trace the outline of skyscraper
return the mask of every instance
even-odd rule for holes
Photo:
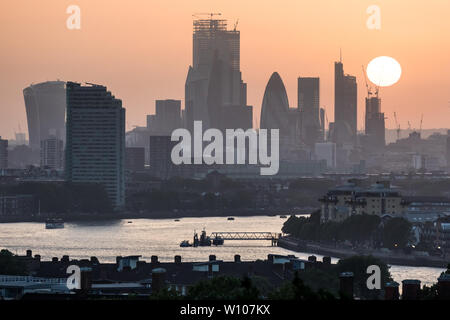
[[[450,172],[450,130],[447,131],[446,148],[446,158],[448,171]]]
[[[271,76],[265,89],[261,110],[260,129],[279,129],[279,140],[280,160],[294,161],[298,160],[302,153],[300,140],[301,118],[301,113],[298,108],[290,108],[286,91],[283,81],[278,73],[274,72]]]
[[[260,124],[260,129],[280,129],[280,137],[285,137],[289,135],[289,103],[285,87],[280,75],[275,71],[271,76],[266,86],[263,98],[261,113]]]
[[[153,175],[162,179],[167,179],[175,175],[176,171],[176,167],[172,161],[171,157],[171,153],[173,148],[177,143],[176,141],[171,141],[171,136],[150,136],[150,170]]]
[[[381,99],[377,96],[371,97],[370,95],[365,99],[366,103],[365,126],[365,133],[367,137],[366,143],[368,148],[372,150],[378,150],[385,146],[385,120],[384,113],[381,113]]]
[[[155,110],[155,114],[151,121],[150,130],[155,133],[167,135],[171,135],[172,131],[178,128],[182,127],[181,118],[181,100],[174,100],[168,99],[166,100],[156,100]]]
[[[41,167],[47,167],[52,169],[59,170],[63,168],[64,151],[63,142],[62,140],[57,138],[54,136],[41,141],[40,157],[40,161]]]
[[[61,81],[50,81],[28,86],[23,92],[26,110],[28,126],[30,147],[35,150],[39,150],[41,141],[46,139],[54,133],[56,137],[65,141],[65,123],[66,101],[65,82]]]
[[[193,62],[189,69],[185,86],[185,115],[186,126],[192,133],[193,121],[201,120],[204,128],[241,128],[245,129],[252,127],[252,107],[247,106],[246,92],[247,88],[241,77],[240,64],[240,33],[237,29],[227,30],[227,20],[211,19],[196,19],[193,23],[194,28],[193,37]]]
[[[334,134],[333,141],[340,145],[346,144],[347,145],[356,145],[357,129],[357,88],[356,77],[344,74],[343,63],[341,62],[335,62],[335,111]]]
[[[143,171],[145,168],[145,148],[143,147],[127,147],[125,152],[126,154],[126,168],[127,170],[136,172],[137,171]]]
[[[8,140],[3,139],[2,140],[0,136],[0,169],[4,169],[8,168]]]
[[[125,185],[124,176],[125,154],[125,110],[122,106],[122,101],[114,97],[104,86],[92,84],[83,86],[78,83],[67,82],[67,121],[66,170],[67,180],[72,182],[87,183],[99,183],[104,186],[114,208],[121,208],[125,202]]]
[[[320,78],[302,77],[298,77],[298,107],[302,115],[302,139],[308,146],[313,147],[315,143],[320,141],[321,124],[320,119]]]

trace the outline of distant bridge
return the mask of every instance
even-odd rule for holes
[[[210,237],[212,239],[221,237],[224,240],[269,240],[272,242],[272,246],[276,245],[278,240],[281,236],[281,233],[263,232],[213,232]]]

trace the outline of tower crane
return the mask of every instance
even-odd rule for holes
[[[367,91],[367,97],[369,98],[373,95],[378,98],[379,90],[379,86],[375,86],[374,92],[371,86],[369,86],[365,69],[364,65],[362,65],[362,67],[365,83]]]
[[[234,27],[233,31],[236,31],[238,23],[239,23],[239,17],[234,25]]]

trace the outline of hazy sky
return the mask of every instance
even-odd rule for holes
[[[55,79],[104,84],[120,99],[127,110],[127,130],[134,125],[145,125],[145,115],[154,112],[154,100],[168,98],[183,100],[186,74],[192,59],[192,13],[221,12],[222,17],[229,20],[230,27],[239,19],[238,28],[241,32],[241,67],[243,78],[248,84],[248,102],[256,108],[258,122],[264,88],[272,72],[279,72],[287,88],[291,108],[297,106],[297,76],[319,76],[321,80],[321,104],[327,109],[329,122],[334,120],[333,62],[339,59],[339,48],[342,48],[345,72],[358,77],[358,130],[363,126],[365,86],[361,67],[377,56],[385,55],[393,57],[402,65],[403,75],[397,84],[381,91],[382,105],[388,127],[394,127],[393,112],[397,112],[402,128],[407,128],[408,119],[413,127],[418,127],[423,112],[423,128],[450,127],[450,1],[446,0],[338,0],[276,0],[175,0],[22,0],[0,2],[0,135],[12,138],[20,123],[22,130],[27,130],[22,90],[30,84]],[[369,16],[365,11],[372,3],[381,7],[381,30],[369,30],[365,24]],[[81,8],[81,30],[68,30],[66,8],[73,3]]]

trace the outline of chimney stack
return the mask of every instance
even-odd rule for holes
[[[155,293],[160,291],[165,288],[166,269],[162,268],[156,268],[152,270],[152,292],[156,292]]]
[[[88,267],[84,267],[80,268],[80,279],[81,291],[85,293],[86,293],[91,289],[92,285],[92,269]]]
[[[441,300],[450,300],[450,274],[448,273],[442,273],[438,279],[437,289],[438,293],[438,298]]]
[[[339,275],[340,280],[340,294],[344,297],[348,298],[353,299],[354,291],[354,276],[353,272],[344,272]]]
[[[421,284],[420,280],[411,279],[407,279],[402,281],[402,300],[418,300],[420,292],[420,284]]]
[[[399,300],[399,285],[398,283],[394,281],[395,282],[390,282],[386,283],[385,288],[385,300]]]

